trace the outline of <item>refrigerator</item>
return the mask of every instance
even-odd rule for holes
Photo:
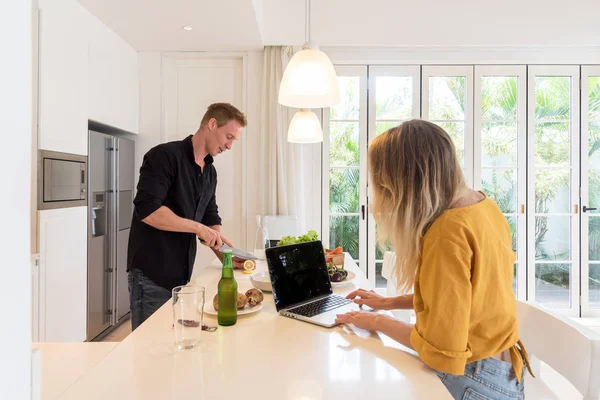
[[[87,341],[92,340],[121,322],[130,312],[127,273],[127,248],[133,210],[134,184],[134,141],[89,130],[88,181],[88,249],[87,282],[88,295],[87,324]]]

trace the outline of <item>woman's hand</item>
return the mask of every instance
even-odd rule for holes
[[[345,324],[351,324],[358,328],[373,332],[379,330],[377,321],[379,316],[377,313],[368,312],[362,311],[356,312],[351,312],[343,314],[338,314],[335,321],[336,323]]]
[[[363,289],[359,289],[348,294],[346,298],[354,301],[354,303],[358,304],[361,309],[364,304],[374,309],[382,310],[386,310],[391,309],[390,298],[385,297],[380,295],[376,293],[372,290],[368,291]]]

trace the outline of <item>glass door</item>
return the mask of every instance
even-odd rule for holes
[[[525,66],[475,66],[474,99],[474,188],[482,191],[497,203],[508,221],[511,231],[513,248],[517,256],[514,269],[515,276],[512,288],[519,299],[526,299],[526,206],[526,141],[527,113],[526,104],[527,78]]]
[[[461,162],[466,181],[469,186],[473,186],[473,66],[423,66],[422,73],[422,118],[435,123],[448,132],[452,138],[456,147],[457,154]]]
[[[579,256],[579,66],[530,66],[528,73],[528,241],[528,299],[558,310],[569,316],[580,316]]]
[[[420,117],[420,66],[371,66],[368,71],[369,93],[368,104],[369,108],[368,119],[368,138],[369,142],[379,134],[393,127],[397,126],[404,121]],[[377,245],[376,234],[376,225],[372,215],[369,211],[368,216],[368,279],[377,287],[381,288],[387,286],[387,280],[382,274],[383,259],[384,251],[389,249],[382,249]]]
[[[328,206],[323,207],[322,241],[325,246],[331,249],[341,245],[344,251],[349,253],[363,271],[367,273],[366,266],[367,252],[366,248],[367,238],[366,222],[367,190],[366,156],[367,152],[367,66],[337,66],[336,71],[340,88],[340,104],[324,110],[323,127],[324,138],[323,145],[323,204]]]
[[[581,241],[582,245],[581,256],[581,317],[600,317],[600,66],[583,66],[581,70],[581,147]]]

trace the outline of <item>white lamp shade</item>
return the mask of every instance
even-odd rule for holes
[[[323,108],[332,106],[338,104],[340,101],[339,87],[335,70],[330,60],[324,52],[310,47],[300,51],[294,55],[285,69],[280,86],[278,102],[285,106],[296,108]]]
[[[294,114],[288,130],[288,142],[297,143],[315,143],[323,141],[323,135],[320,123],[314,112],[307,110],[300,110]]]

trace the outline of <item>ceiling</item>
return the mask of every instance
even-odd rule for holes
[[[579,8],[565,7],[563,0],[504,0],[500,2],[472,0],[311,0],[311,36],[321,47],[434,46],[600,46],[600,24],[596,22],[600,9],[600,0],[578,0]],[[258,49],[268,45],[302,45],[305,38],[305,0],[77,0],[138,51],[224,51]],[[192,26],[192,31],[183,31],[182,26]]]
[[[198,50],[225,50],[263,48],[263,41],[252,0],[90,0],[78,0],[81,4],[138,51],[175,51]],[[182,26],[192,26],[192,31],[184,31]]]

